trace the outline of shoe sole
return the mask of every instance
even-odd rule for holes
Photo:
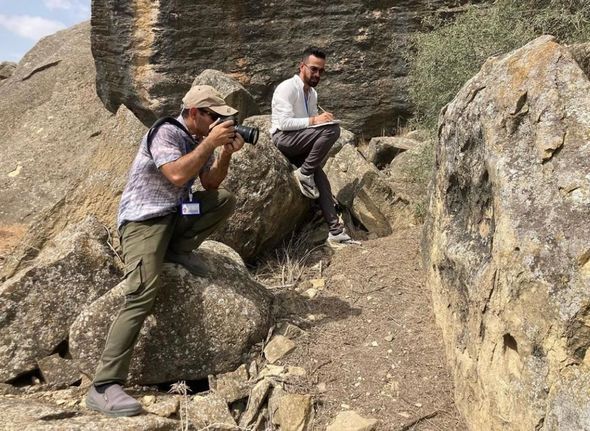
[[[296,174],[295,177],[295,179],[302,194],[306,197],[312,199],[318,199],[319,197],[319,191],[317,195],[317,196],[306,189],[300,181]]]
[[[141,406],[134,408],[123,409],[114,411],[110,410],[106,410],[102,408],[97,404],[92,401],[87,399],[85,405],[90,409],[101,413],[110,417],[122,417],[135,416],[140,414],[144,410]]]

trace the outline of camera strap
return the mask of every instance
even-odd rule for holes
[[[149,155],[153,158],[150,148],[153,137],[160,126],[167,123],[171,124],[177,127],[183,131],[190,138],[192,142],[196,145],[196,143],[193,137],[183,124],[179,122],[179,121],[172,117],[164,117],[159,119],[153,124],[148,132],[146,145]]]

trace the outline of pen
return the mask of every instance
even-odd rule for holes
[[[321,110],[323,112],[328,112],[318,104],[317,106],[319,110]]]

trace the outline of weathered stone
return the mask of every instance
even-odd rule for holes
[[[85,164],[91,154],[104,142],[99,132],[111,125],[112,114],[106,110],[96,95],[95,83],[95,70],[90,49],[90,23],[83,23],[43,39],[23,57],[10,80],[10,85],[0,86],[0,140],[3,144],[0,172],[15,174],[0,176],[0,186],[3,192],[0,198],[0,223],[5,226],[29,225],[44,209],[51,208],[67,196],[71,188],[88,173]]]
[[[294,339],[300,336],[305,333],[301,328],[288,322],[281,322],[277,327],[277,334],[282,335],[290,339]]]
[[[400,200],[395,206],[390,218],[394,226],[402,228],[421,223],[427,211],[428,199],[427,189],[434,168],[433,157],[434,151],[432,141],[420,141],[412,148],[396,156],[390,164],[382,171],[386,176],[387,180],[395,194]]]
[[[263,403],[266,399],[269,391],[272,385],[270,379],[263,379],[256,384],[253,388],[248,399],[248,402],[246,410],[240,418],[239,426],[243,428],[250,426],[254,423]]]
[[[13,75],[16,68],[17,64],[13,62],[3,61],[1,62],[0,63],[0,85],[1,85],[9,78]]]
[[[246,143],[242,150],[234,154],[231,161],[228,175],[222,185],[237,195],[237,208],[227,224],[213,235],[212,239],[224,242],[240,253],[245,260],[250,260],[262,251],[278,245],[286,235],[290,234],[301,221],[309,208],[309,201],[300,192],[293,176],[290,163],[270,141],[270,137],[267,132],[270,127],[270,116],[249,117],[243,124],[252,127],[260,127],[260,138],[255,146]]]
[[[62,358],[57,354],[36,361],[37,362],[42,375],[45,382],[53,387],[67,387],[81,380],[81,374],[75,362],[73,361]]]
[[[287,338],[278,334],[277,336],[274,336],[264,349],[264,354],[266,358],[271,364],[275,362],[293,350],[297,346],[294,342]]]
[[[85,222],[70,226],[48,244],[33,262],[29,262],[29,267],[24,269],[0,286],[0,381],[6,381],[37,368],[37,360],[52,354],[57,347],[67,339],[70,326],[83,308],[109,290],[119,279],[120,275],[114,266],[112,253],[106,245],[107,237],[103,226],[94,219],[88,218]]]
[[[212,393],[206,396],[196,396],[188,403],[188,412],[189,422],[193,424],[197,429],[202,429],[214,425],[218,426],[225,425],[231,426],[229,429],[237,429],[236,423],[229,410],[227,403],[220,395]],[[223,427],[224,430],[229,427]]]
[[[452,7],[468,1],[418,0],[401,4],[397,2],[342,1],[332,2],[318,11],[317,5],[294,2],[261,3],[251,0],[233,4],[212,3],[195,5],[192,1],[182,0],[175,2],[137,2],[114,0],[97,0],[92,3],[92,49],[96,60],[98,93],[108,108],[114,112],[120,104],[126,105],[148,125],[158,117],[178,109],[178,102],[190,86],[195,73],[210,68],[225,72],[239,81],[256,99],[263,112],[269,112],[272,92],[276,85],[296,72],[304,47],[314,45],[329,47],[327,71],[319,87],[321,105],[346,122],[352,132],[373,136],[380,134],[383,128],[393,128],[410,116],[411,106],[407,90],[408,63],[403,55],[410,48],[412,33],[423,30],[422,21],[425,14],[444,8],[446,17],[456,12]],[[194,37],[196,27],[200,35],[210,36]]]
[[[376,429],[378,421],[374,419],[366,419],[362,417],[355,411],[346,411],[338,414],[336,418],[326,429],[326,431],[372,431]]]
[[[442,329],[446,350],[454,372],[456,403],[473,430],[526,430],[581,429],[590,426],[585,408],[590,387],[584,357],[590,344],[588,325],[590,309],[590,226],[588,219],[590,204],[590,144],[590,82],[568,50],[546,35],[507,55],[490,58],[444,110],[439,121],[439,143],[436,156],[436,169],[424,239],[425,265],[428,285],[432,288],[435,314]]]
[[[394,158],[403,152],[412,148],[417,144],[417,141],[403,137],[387,137],[383,136],[381,137],[375,137],[371,139],[366,147],[359,149],[367,161],[375,165],[379,169],[381,170],[394,160]]]
[[[163,399],[154,400],[156,401],[148,405],[146,402],[142,401],[142,404],[147,412],[163,417],[169,418],[175,415],[179,412],[180,400],[178,396],[170,396]]]
[[[247,397],[250,390],[249,377],[245,365],[242,364],[237,370],[231,372],[209,377],[209,385],[210,389],[215,391],[219,395],[226,400],[227,403],[231,403],[240,399]]]
[[[272,416],[273,424],[280,426],[281,431],[307,431],[311,429],[311,424],[313,421],[312,398],[310,395],[291,394],[284,394],[278,401],[276,410]]]
[[[238,110],[238,119],[241,124],[248,117],[261,114],[260,110],[251,94],[236,80],[219,71],[210,69],[206,69],[196,77],[191,86],[202,85],[209,85],[215,88],[222,96],[228,105]]]
[[[325,170],[330,180],[333,193],[341,204],[350,209],[355,218],[371,233],[381,236],[389,235],[392,230],[388,217],[392,214],[393,207],[399,200],[395,195],[383,174],[374,166],[366,161],[356,148],[349,146],[344,146],[340,152],[326,163]]]
[[[331,148],[328,153],[327,158],[334,157],[343,147],[348,145],[356,147],[358,139],[356,135],[348,130],[341,127],[340,131],[340,135],[339,137]]]
[[[0,89],[0,141],[2,145],[1,172],[9,174],[0,176],[0,223],[4,237],[13,245],[6,248],[0,247],[0,260],[22,239],[18,248],[3,264],[0,275],[4,279],[14,275],[23,260],[24,265],[38,254],[47,240],[59,233],[65,225],[78,222],[91,214],[113,231],[119,199],[140,138],[146,129],[124,106],[116,116],[106,109],[96,94],[96,73],[90,47],[90,23],[84,23],[42,39],[24,56],[11,78]]]
[[[214,374],[232,371],[240,364],[241,354],[245,352],[255,343],[263,339],[272,323],[270,311],[271,297],[264,287],[253,280],[239,257],[232,251],[222,252],[227,246],[206,241],[198,250],[198,255],[211,270],[207,278],[194,277],[179,265],[165,264],[161,277],[163,284],[152,315],[147,318],[142,328],[134,353],[130,371],[130,382],[148,384],[184,380],[196,380]],[[73,357],[80,360],[82,369],[90,373],[94,370],[103,348],[107,332],[123,297],[123,282],[83,310],[70,330],[70,348]]]
[[[179,429],[179,421],[152,415],[141,415],[133,417],[119,418],[111,418],[101,414],[94,413],[86,415],[80,415],[76,410],[64,409],[53,404],[32,399],[18,398],[10,399],[0,398],[0,411],[2,411],[2,429],[9,431],[25,430],[40,431],[77,430],[99,431],[123,429],[133,431],[171,431]]]

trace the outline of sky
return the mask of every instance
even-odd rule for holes
[[[90,19],[90,10],[91,0],[0,0],[0,61],[10,61],[17,62],[43,37],[69,27],[80,22]]]

